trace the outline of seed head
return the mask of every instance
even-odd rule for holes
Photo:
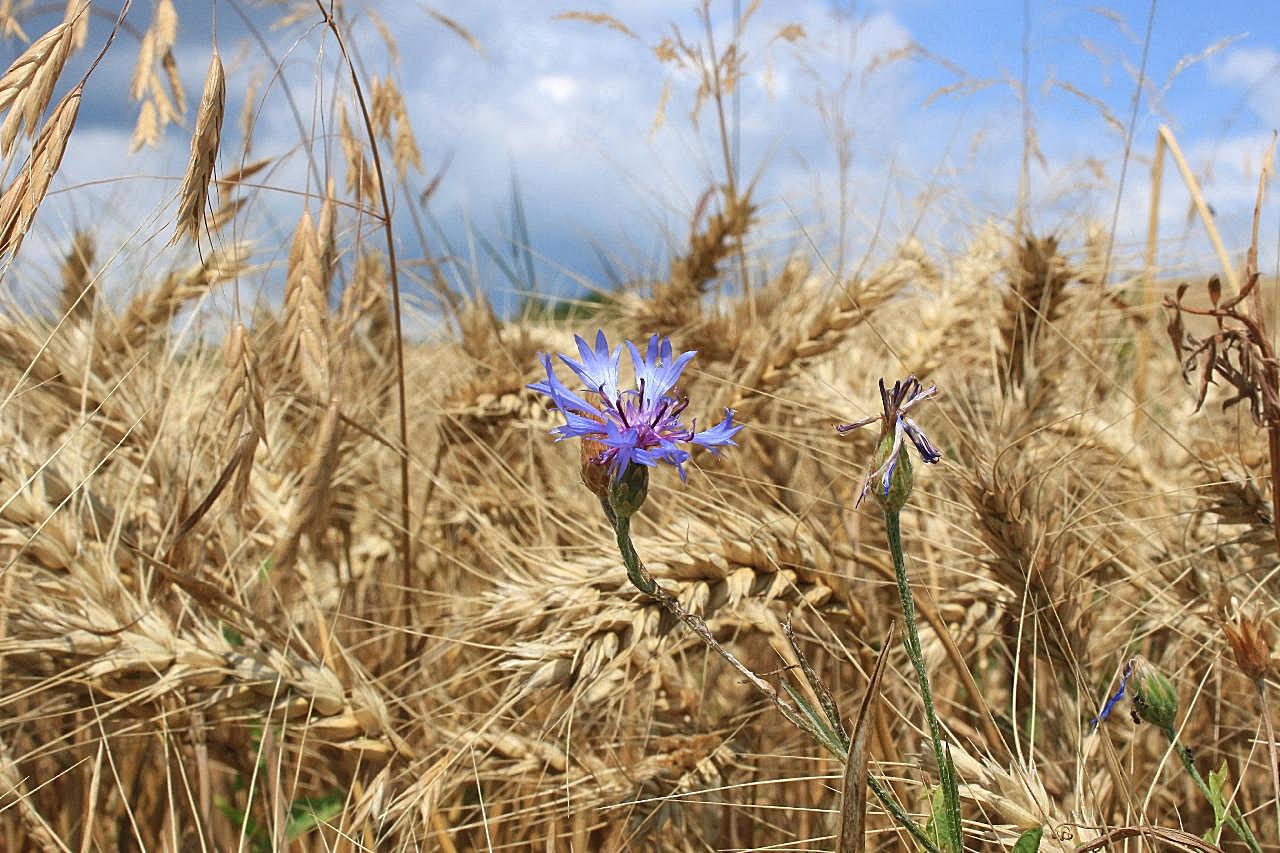
[[[1167,731],[1173,730],[1178,703],[1176,690],[1172,682],[1142,655],[1136,655],[1132,662],[1132,676],[1130,680],[1129,693],[1136,717]]]
[[[1261,621],[1256,614],[1250,615],[1240,613],[1236,625],[1224,624],[1223,631],[1233,652],[1238,667],[1242,673],[1255,682],[1263,680],[1272,668],[1271,648],[1265,625]]]
[[[873,482],[880,478],[875,491],[885,511],[901,510],[913,486],[913,474],[904,439],[909,438],[923,462],[933,464],[941,459],[941,452],[932,443],[909,414],[914,405],[937,395],[937,386],[932,384],[925,389],[913,375],[894,383],[892,390],[887,389],[883,378],[878,382],[882,403],[882,413],[853,423],[835,426],[837,431],[843,434],[879,420],[881,424],[881,433],[871,465],[858,500],[859,505],[871,489]]]

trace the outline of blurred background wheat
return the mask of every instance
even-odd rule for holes
[[[651,134],[674,133],[694,166],[659,180],[650,162],[614,163],[634,197],[583,202],[651,209],[666,248],[632,253],[615,232],[583,236],[596,272],[566,270],[536,244],[539,175],[511,176],[506,225],[496,232],[442,220],[437,193],[466,194],[445,150],[418,140],[437,115],[415,115],[398,71],[404,9],[333,3],[0,2],[0,30],[12,60],[0,81],[2,299],[0,384],[0,846],[5,850],[833,850],[843,768],[800,735],[697,639],[629,585],[596,499],[578,480],[578,448],[547,439],[559,417],[526,385],[539,378],[538,352],[571,352],[573,332],[642,340],[657,332],[698,353],[682,388],[708,417],[728,406],[747,427],[721,462],[695,455],[688,483],[656,473],[635,536],[649,569],[739,657],[777,683],[797,664],[784,622],[847,714],[857,707],[898,605],[880,514],[855,505],[874,437],[831,427],[876,412],[875,380],[912,373],[943,391],[924,419],[945,460],[921,471],[903,522],[933,688],[959,774],[968,850],[998,850],[1040,826],[1043,849],[1205,849],[1216,818],[1156,731],[1117,713],[1094,732],[1090,725],[1136,652],[1167,671],[1179,693],[1178,733],[1205,774],[1225,767],[1226,788],[1268,849],[1280,849],[1280,811],[1268,721],[1269,627],[1280,604],[1266,437],[1215,388],[1200,414],[1165,334],[1161,298],[1189,280],[1188,305],[1208,307],[1202,282],[1215,271],[1237,293],[1265,146],[1241,167],[1247,201],[1219,212],[1167,126],[1174,77],[1231,46],[1213,34],[1160,79],[1145,64],[1155,6],[1101,15],[1131,35],[1121,96],[1051,81],[1115,133],[1114,144],[1046,177],[1031,79],[983,80],[916,41],[853,57],[832,81],[813,27],[760,3],[683,6],[653,33],[612,12],[565,9],[538,24],[614,48],[661,92],[644,110]],[[862,192],[853,99],[897,63],[945,68],[951,82],[917,94],[913,110],[1005,87],[1016,103],[1012,169],[973,171],[1006,195],[999,210],[952,178],[953,159],[895,164],[875,195]],[[788,161],[743,155],[744,87],[773,73],[776,57],[810,87],[791,104],[828,142],[835,167],[803,210],[769,181]],[[870,739],[870,770],[923,823],[937,779],[908,662],[894,642]],[[413,8],[441,52],[486,57],[475,23],[510,6]],[[871,800],[866,849],[907,850],[911,840]],[[1264,210],[1261,318],[1274,325],[1273,216]],[[132,162],[103,142],[97,116],[127,115]],[[1264,649],[1251,668],[1234,657],[1227,629]],[[1159,192],[1193,212],[1171,239]],[[872,17],[833,17],[851,45]],[[1124,181],[1141,182],[1148,206],[1124,195]]]

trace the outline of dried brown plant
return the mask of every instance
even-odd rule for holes
[[[143,147],[156,145],[168,125],[180,120],[185,113],[185,99],[173,54],[179,25],[179,16],[171,0],[156,0],[151,22],[140,41],[129,90],[130,98],[141,105],[131,144],[133,152]]]
[[[38,123],[52,96],[56,84],[73,46],[73,23],[65,22],[56,26],[29,46],[13,63],[0,79],[0,110],[9,110],[0,128],[0,153],[7,158],[19,133],[24,129],[29,137],[35,134]]]
[[[191,153],[180,190],[176,229],[171,242],[175,243],[184,237],[197,241],[206,218],[206,208],[209,186],[217,159],[226,99],[225,78],[221,57],[215,49],[212,55],[200,103],[197,111],[195,130],[191,143]]]
[[[1016,251],[1016,266],[1012,273],[1009,289],[1004,299],[1000,328],[1011,383],[1020,384],[1025,376],[1028,361],[1035,358],[1035,350],[1046,330],[1058,319],[1063,307],[1062,303],[1073,276],[1065,258],[1059,253],[1059,240],[1056,236],[1039,237],[1028,235],[1023,238]]]
[[[0,255],[16,253],[32,224],[53,178],[59,167],[77,117],[81,99],[81,87],[77,86],[61,99],[41,131],[28,161],[0,196]]]

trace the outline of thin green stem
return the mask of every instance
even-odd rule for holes
[[[868,772],[867,777],[868,786],[889,814],[918,842],[927,853],[941,853],[936,844],[911,816],[907,814],[875,776]]]
[[[614,514],[605,501],[605,513],[615,530],[618,547],[631,583],[687,626],[713,651],[719,655],[771,702],[785,718],[841,761],[847,760],[847,744],[828,740],[810,723],[805,720],[803,713],[717,641],[701,617],[688,611],[648,573],[634,547],[630,533],[630,516]],[[868,772],[867,784],[885,809],[928,853],[943,853],[911,816],[893,799],[881,782]],[[837,738],[843,740],[844,732],[837,730]]]
[[[657,589],[656,581],[646,571],[640,561],[631,539],[630,532],[630,516],[615,516],[613,518],[618,546],[630,581],[637,589],[649,596],[654,596]]]
[[[1200,792],[1212,805],[1214,801],[1213,795],[1195,765],[1192,752],[1178,741],[1176,733],[1171,727],[1164,730],[1165,735],[1169,738],[1174,752]],[[1224,816],[1225,822],[1243,840],[1253,853],[1261,853],[1260,845],[1237,807],[1233,803]]]
[[[958,786],[952,761],[941,736],[928,675],[925,667],[916,622],[914,602],[903,558],[899,510],[885,508],[884,515],[889,548],[894,565],[899,595],[905,623],[904,645],[916,675],[935,757],[938,767],[950,837],[944,840],[950,848],[958,853],[963,850],[959,804]]]

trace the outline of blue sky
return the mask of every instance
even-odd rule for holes
[[[839,112],[852,136],[845,197],[845,270],[914,234],[932,254],[945,256],[986,220],[1012,221],[1024,144],[1019,89],[1027,49],[1028,102],[1040,154],[1030,168],[1031,220],[1037,229],[1063,232],[1076,248],[1089,228],[1110,230],[1150,6],[1049,3],[956,3],[913,0],[851,4],[764,1],[742,41],[747,54],[737,113],[730,109],[743,177],[760,172],[758,248],[778,262],[813,241],[831,262],[839,255],[839,176],[828,116]],[[601,252],[627,277],[660,275],[688,232],[688,219],[705,189],[725,179],[714,115],[705,107],[696,129],[690,118],[695,82],[688,72],[659,64],[651,47],[676,27],[692,42],[706,42],[692,1],[438,2],[435,7],[474,34],[480,53],[413,3],[348,3],[361,59],[368,73],[395,73],[403,88],[429,174],[450,163],[429,210],[457,250],[465,278],[510,303],[514,287],[476,245],[509,245],[512,173],[518,173],[541,288],[564,294],[607,285]],[[1280,125],[1280,11],[1270,3],[1164,3],[1157,6],[1116,233],[1118,261],[1131,261],[1145,230],[1151,152],[1158,123],[1171,125],[1203,183],[1230,249],[1244,249],[1258,166],[1272,129]],[[173,193],[186,160],[187,130],[172,127],[160,149],[127,154],[135,109],[120,94],[130,72],[130,44],[110,58],[89,86],[78,132],[58,187],[128,176],[81,193],[63,193],[45,216],[44,270],[69,222],[93,221],[134,242],[119,262],[147,265],[164,254]],[[276,10],[250,11],[282,66],[273,86],[260,87],[262,117],[253,153],[281,156],[271,180],[279,189],[257,197],[255,236],[279,257],[306,187],[297,127],[282,98],[284,80],[306,110],[329,111],[335,44],[312,24],[267,31]],[[246,82],[266,65],[231,5],[183,0],[178,59],[193,103],[207,65],[212,9],[228,70],[229,116],[237,117]],[[1161,208],[1162,261],[1178,269],[1210,270],[1213,256],[1172,166],[1167,164]],[[553,16],[573,8],[607,13],[626,23],[638,38]],[[733,0],[712,3],[716,39],[723,49],[733,28]],[[1276,262],[1277,200],[1264,221],[1263,269]],[[400,63],[393,63],[368,11],[375,8],[399,44]],[[411,254],[417,240],[404,209],[413,200],[402,191],[396,200],[401,236]],[[234,167],[239,139],[229,117],[222,168]],[[141,1],[134,12],[134,26],[146,27],[151,5]],[[775,37],[796,22],[805,34],[795,42]],[[670,92],[663,126],[654,128],[665,85]],[[34,271],[41,269],[42,249],[29,250]],[[338,146],[328,148],[340,180]]]

